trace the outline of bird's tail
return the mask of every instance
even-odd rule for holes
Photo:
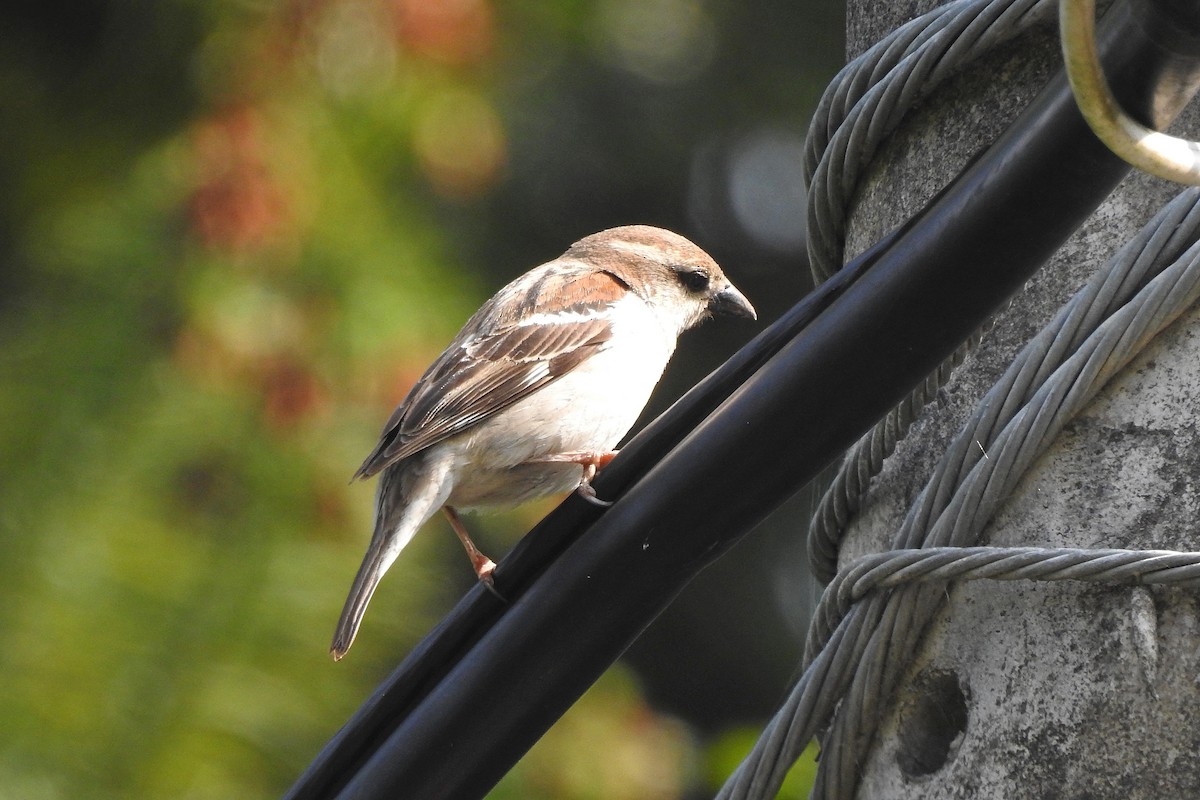
[[[369,547],[355,578],[335,630],[330,649],[333,660],[340,660],[350,648],[371,598],[384,574],[417,531],[447,499],[451,485],[443,465],[435,465],[433,469],[423,470],[412,481],[397,469],[386,470],[381,477],[377,494],[376,524]]]
[[[367,552],[355,578],[335,629],[330,649],[330,653],[335,661],[340,660],[346,653],[352,644],[374,591],[399,552],[399,548],[388,548],[388,538],[377,533],[373,537]]]

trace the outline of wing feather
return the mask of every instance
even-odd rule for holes
[[[378,444],[356,473],[355,478],[370,477],[392,464],[482,422],[573,369],[606,346],[612,336],[611,320],[606,306],[583,314],[581,309],[558,315],[548,315],[536,324],[511,325],[487,335],[472,337],[453,345],[434,363],[388,420]]]

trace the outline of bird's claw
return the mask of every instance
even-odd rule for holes
[[[576,491],[583,499],[592,504],[602,508],[607,508],[613,505],[613,501],[600,499],[591,483],[597,472],[599,458],[594,458],[583,465],[584,469],[580,483]]]
[[[605,500],[598,497],[594,488],[588,480],[583,480],[576,490],[580,497],[591,504],[603,508],[607,508],[612,506],[614,501]]]
[[[480,583],[494,596],[503,603],[507,604],[507,600],[495,587],[493,575],[496,565],[488,559],[487,565],[477,573]]]

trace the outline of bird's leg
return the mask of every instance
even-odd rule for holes
[[[541,463],[575,463],[583,466],[583,474],[581,481],[576,490],[582,498],[595,505],[603,507],[610,507],[614,501],[607,501],[598,497],[591,483],[598,470],[608,465],[619,451],[596,452],[592,451],[579,451],[548,455],[533,461]]]
[[[583,465],[583,475],[580,483],[576,491],[583,499],[595,505],[606,508],[612,505],[614,501],[609,501],[599,498],[591,482],[599,468],[597,462],[588,462]],[[609,461],[615,453],[609,455]]]
[[[445,504],[442,509],[450,524],[463,546],[472,564],[474,570],[480,582],[494,594],[503,600],[494,587],[493,575],[496,565],[490,558],[482,554],[470,537],[457,512],[453,507]]]

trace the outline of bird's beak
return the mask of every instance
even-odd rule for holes
[[[746,297],[732,285],[728,284],[719,292],[714,295],[709,302],[709,310],[716,315],[726,315],[743,317],[753,320],[757,319],[756,312]]]

